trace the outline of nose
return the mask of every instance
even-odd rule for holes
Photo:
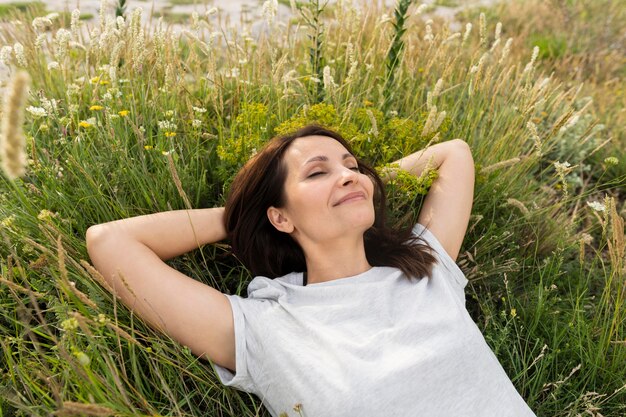
[[[346,186],[352,183],[357,185],[358,181],[358,172],[352,169],[345,167],[342,169],[341,176],[341,184],[342,186]]]

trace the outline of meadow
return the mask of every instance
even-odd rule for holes
[[[111,8],[88,20],[78,10],[53,14],[39,7],[13,11],[0,25],[0,60],[9,67],[11,82],[6,86],[0,147],[0,322],[0,416],[269,416],[257,397],[222,387],[208,361],[199,360],[186,348],[151,329],[111,295],[104,280],[90,264],[85,245],[85,231],[93,224],[165,210],[221,206],[237,169],[270,138],[314,121],[337,130],[350,140],[356,152],[382,170],[395,159],[434,143],[460,138],[470,144],[476,167],[475,198],[467,234],[457,262],[470,281],[466,289],[467,308],[521,395],[539,417],[626,416],[626,247],[624,228],[626,213],[626,11],[621,0],[511,1],[487,8],[469,8],[456,15],[463,28],[455,33],[445,21],[429,18],[428,7],[401,0],[390,10],[343,1],[330,4],[315,0],[290,3],[295,17],[284,23],[275,20],[276,2],[263,3],[264,31],[253,35],[249,20],[221,26],[217,9],[191,16],[180,31],[157,19],[143,26],[141,9]],[[228,242],[205,246],[167,263],[224,293],[245,295],[250,273],[229,254]],[[403,225],[412,222],[437,172],[429,169],[420,178],[399,174],[387,188],[390,219]],[[304,415],[297,407],[288,416]]]

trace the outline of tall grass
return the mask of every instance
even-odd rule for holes
[[[124,217],[171,209],[222,205],[233,174],[269,138],[314,120],[344,133],[359,154],[381,167],[401,156],[432,143],[462,137],[471,147],[476,164],[475,201],[459,264],[469,279],[468,309],[521,394],[539,416],[620,415],[626,412],[626,327],[624,322],[624,177],[613,172],[625,164],[605,132],[595,128],[603,122],[603,113],[592,112],[580,86],[541,72],[541,49],[506,41],[516,34],[488,19],[488,13],[471,22],[479,29],[453,33],[443,23],[424,21],[409,7],[402,26],[375,6],[359,10],[350,1],[326,9],[322,41],[311,35],[311,23],[302,13],[286,24],[267,23],[267,31],[253,37],[247,27],[220,27],[214,12],[195,17],[180,34],[159,22],[141,25],[141,9],[128,11],[125,20],[103,12],[101,20],[86,25],[76,11],[68,27],[59,19],[32,26],[33,15],[22,16],[22,26],[3,26],[0,38],[5,45],[2,56],[13,74],[21,68],[33,78],[25,129],[29,165],[25,177],[16,180],[0,179],[0,320],[2,350],[1,408],[5,415],[269,415],[257,398],[221,387],[209,363],[196,359],[189,350],[149,328],[111,296],[102,277],[89,265],[83,237],[88,226]],[[169,262],[182,272],[227,293],[243,294],[251,275],[227,253],[227,245],[210,245]],[[403,213],[417,208],[436,173],[418,179],[402,175],[389,186],[390,212],[398,220],[408,221]],[[405,46],[396,54],[392,92],[385,92],[389,48],[400,35]],[[321,19],[312,33],[321,34]]]

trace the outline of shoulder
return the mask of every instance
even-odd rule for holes
[[[280,277],[272,278],[261,276],[257,276],[249,283],[247,291],[249,299],[276,299],[287,292],[290,287],[302,285],[302,273],[293,272]]]
[[[438,238],[433,233],[430,229],[417,222],[413,229],[413,234],[421,238],[431,247],[439,261],[436,268],[442,268],[453,276],[458,284],[463,288],[467,285],[468,281],[464,274],[455,261],[448,253]]]

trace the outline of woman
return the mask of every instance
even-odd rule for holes
[[[465,308],[464,289],[467,279],[455,263],[466,231],[473,199],[474,169],[470,148],[459,139],[431,146],[397,161],[398,167],[418,176],[431,160],[440,173],[426,197],[415,227],[406,231],[395,231],[384,226],[384,186],[377,173],[357,158],[341,135],[313,124],[287,136],[274,138],[242,168],[233,182],[225,208],[171,211],[116,221],[91,227],[87,232],[87,247],[92,261],[125,304],[150,323],[214,364],[221,383],[258,395],[273,416],[301,415],[308,416],[534,416],[507,376]],[[256,276],[248,286],[248,298],[224,294],[169,267],[163,261],[228,237],[234,253]]]

